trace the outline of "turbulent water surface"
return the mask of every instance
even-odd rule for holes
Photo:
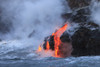
[[[94,56],[78,57],[74,57],[60,58],[48,57],[44,57],[44,58],[37,55],[34,50],[30,47],[24,48],[18,48],[20,47],[13,45],[17,42],[18,45],[18,42],[16,41],[8,41],[4,42],[0,42],[0,67],[100,67],[100,56]],[[22,44],[20,43],[19,43],[20,46]],[[8,44],[9,46],[9,47],[7,46]]]

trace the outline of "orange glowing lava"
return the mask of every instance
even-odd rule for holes
[[[39,52],[43,50],[42,49],[41,46],[39,46],[37,51]]]
[[[59,47],[61,44],[62,43],[60,39],[61,35],[65,32],[68,26],[66,23],[64,26],[59,29],[54,33],[52,33],[52,36],[54,36],[54,47],[55,51],[53,56],[56,57],[61,57],[60,54]],[[46,41],[46,50],[44,51],[50,50],[50,46],[49,41]],[[38,49],[39,52],[43,50],[42,49],[40,45]]]
[[[46,46],[46,50],[49,50],[50,48],[49,41],[47,41]]]
[[[66,23],[64,26],[59,29],[54,33],[53,32],[54,38],[54,43],[55,47],[54,45],[55,51],[55,57],[60,57],[59,52],[59,46],[61,43],[60,36],[66,31],[67,25]]]

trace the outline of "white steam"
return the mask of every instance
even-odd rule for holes
[[[92,11],[91,17],[92,15],[92,20],[97,24],[100,26],[100,2],[94,1],[93,1],[91,9],[92,8],[91,12]]]
[[[4,0],[0,0],[1,1],[0,6],[2,9],[3,7],[2,12],[2,20],[9,19],[11,23],[12,21],[13,26],[11,30],[11,32],[6,35],[2,36],[2,38],[9,40],[9,39],[18,40],[22,40],[24,44],[25,46],[25,44],[30,45],[30,44],[33,45],[37,46],[43,41],[45,37],[50,35],[50,34],[54,32],[57,26],[61,26],[64,21],[63,20],[61,17],[61,15],[65,12],[64,10],[64,6],[63,4],[64,0]],[[30,35],[30,39],[29,37]]]

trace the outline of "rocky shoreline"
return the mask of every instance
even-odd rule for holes
[[[70,7],[72,11],[71,13],[67,13],[61,16],[64,18],[64,19],[70,22],[71,22],[72,25],[73,23],[76,24],[76,22],[79,26],[79,28],[77,28],[77,30],[73,33],[75,34],[71,35],[67,33],[65,33],[60,37],[62,42],[66,42],[70,43],[68,42],[72,43],[73,50],[71,54],[73,56],[77,56],[75,57],[82,56],[93,56],[100,55],[100,26],[97,24],[93,22],[95,21],[91,20],[91,12],[90,8],[91,2],[93,0],[68,0],[68,4]],[[49,41],[50,45],[52,50],[54,50],[54,43],[53,39],[54,40],[52,36]],[[46,50],[46,46],[44,43],[44,47]],[[46,38],[45,41],[46,43]],[[66,49],[67,51],[67,48]]]
[[[93,0],[68,0],[68,3],[71,8],[76,14],[73,15],[73,13],[70,13],[70,18],[69,18],[71,22],[76,23],[78,23],[80,26],[78,30],[74,33],[75,34],[71,36],[73,49],[72,56],[87,56],[96,55],[100,55],[100,29],[99,25],[95,24],[94,21],[91,20],[91,12],[90,8],[91,2]],[[69,17],[69,14],[65,14],[66,19],[69,19],[66,17]],[[93,30],[90,28],[94,28],[94,30]]]

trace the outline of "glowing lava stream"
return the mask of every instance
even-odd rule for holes
[[[64,26],[59,29],[54,33],[51,35],[54,36],[54,43],[55,55],[52,56],[57,57],[61,57],[60,54],[59,49],[59,45],[61,45],[61,43],[62,43],[60,39],[61,35],[65,32],[68,26],[66,23]],[[46,41],[46,51],[50,50],[50,48],[49,41]],[[41,45],[40,47],[39,45],[38,52],[42,51]]]
[[[37,52],[43,51],[42,50],[41,45],[40,47],[39,45]]]
[[[59,52],[59,45],[61,45],[61,43],[60,36],[66,31],[67,25],[66,23],[64,26],[59,29],[54,33],[52,34],[54,37],[54,43],[55,47],[54,45],[55,51],[55,57],[60,57]]]
[[[49,41],[47,41],[46,46],[47,49],[45,50],[49,50],[50,48]]]

